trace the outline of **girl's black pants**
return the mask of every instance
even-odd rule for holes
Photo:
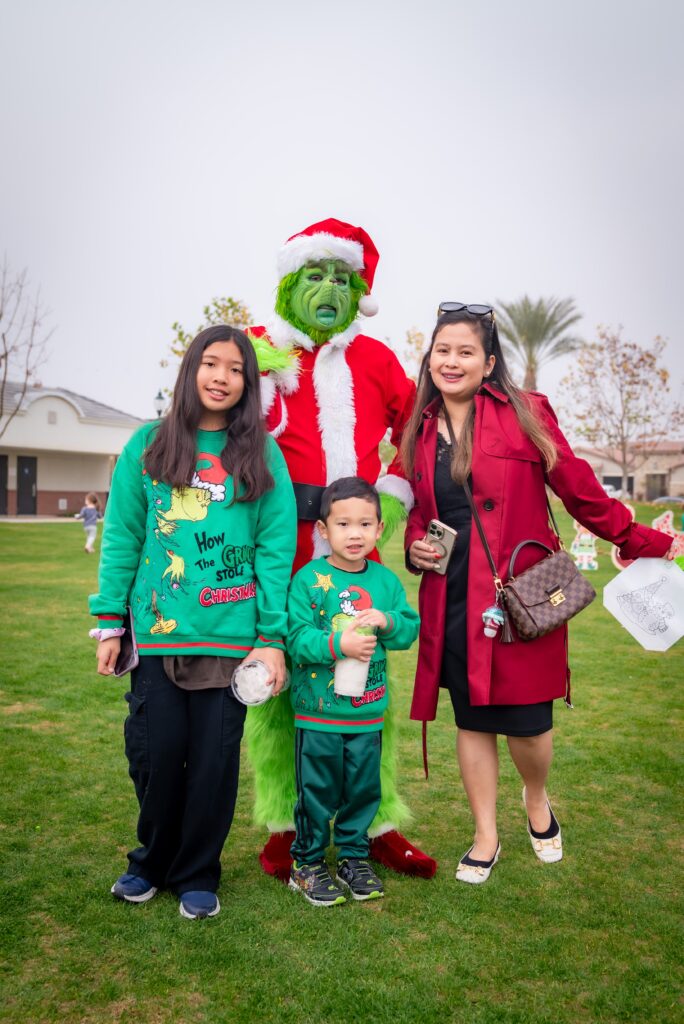
[[[131,692],[125,695],[130,709],[124,725],[125,749],[140,808],[137,831],[140,846],[129,853],[129,872],[157,886],[171,889],[180,895],[192,890],[216,891],[220,876],[220,855],[232,823],[238,787],[240,751],[246,708],[233,697],[229,688],[188,691],[179,688],[165,675],[162,657],[144,656],[132,674]]]

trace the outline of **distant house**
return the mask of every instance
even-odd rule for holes
[[[18,410],[0,441],[0,515],[55,515],[73,513],[82,507],[85,493],[93,490],[104,500],[109,490],[114,463],[134,430],[145,421],[65,389],[37,387],[28,389]],[[8,382],[5,389],[4,403],[6,413],[10,413],[20,401],[21,386]]]
[[[650,501],[661,496],[673,496],[684,497],[684,441],[663,441],[653,446],[644,458],[638,448],[633,451],[636,466],[628,472],[628,489],[631,496],[638,500]],[[601,483],[611,485],[618,489],[622,488],[622,471],[617,459],[617,452],[606,454],[587,447],[575,446],[575,452],[589,462]]]

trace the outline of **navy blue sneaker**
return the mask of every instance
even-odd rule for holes
[[[190,891],[180,895],[180,904],[179,909],[182,916],[188,919],[201,919],[218,915],[220,911],[220,906],[219,901],[215,893],[207,891]]]
[[[133,875],[125,873],[115,882],[110,891],[119,899],[133,903],[143,903],[151,899],[157,893],[157,888],[153,886],[145,879],[140,876]]]

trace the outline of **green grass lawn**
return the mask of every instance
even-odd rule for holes
[[[556,705],[556,755],[549,788],[564,834],[565,858],[556,866],[537,863],[526,834],[519,782],[503,749],[499,806],[502,859],[485,886],[458,884],[453,876],[459,857],[469,847],[472,825],[454,759],[454,725],[447,699],[429,730],[431,780],[423,778],[419,725],[407,720],[416,651],[399,655],[400,777],[416,818],[408,836],[439,860],[439,874],[429,882],[382,872],[386,899],[322,911],[261,873],[256,857],[264,836],[251,822],[252,776],[244,764],[236,818],[223,858],[222,914],[213,921],[189,922],[179,917],[176,899],[164,893],[142,908],[121,904],[108,894],[134,841],[136,804],[123,753],[124,682],[97,677],[85,596],[96,588],[96,558],[83,554],[83,531],[77,523],[36,525],[0,524],[2,594],[0,712],[2,727],[1,855],[0,1021],[105,1024],[216,1024],[220,1022],[276,1022],[280,1024],[446,1022],[522,1024],[682,1020],[681,708],[684,679],[684,642],[662,655],[643,652],[597,601],[573,623],[571,643],[575,711]],[[606,544],[600,544],[600,570],[590,576],[598,590],[614,575]],[[401,551],[395,538],[387,560],[398,571]],[[649,523],[655,510],[639,506],[638,519]],[[570,538],[570,519],[561,516],[562,527]],[[415,579],[406,585],[415,600]]]

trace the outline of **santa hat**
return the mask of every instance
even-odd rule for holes
[[[220,457],[207,453],[201,452],[198,457],[199,460],[209,462],[209,466],[198,470],[194,473],[191,483],[192,488],[207,490],[210,494],[211,501],[223,501],[225,497],[225,483],[227,476],[226,471],[222,464]]]
[[[378,304],[370,294],[379,255],[369,235],[360,227],[355,227],[335,219],[329,218],[308,227],[288,239],[279,251],[277,265],[279,278],[295,272],[308,263],[328,258],[342,261],[359,273],[368,286],[368,293],[359,300],[359,311],[366,316],[373,316],[378,310]]]

